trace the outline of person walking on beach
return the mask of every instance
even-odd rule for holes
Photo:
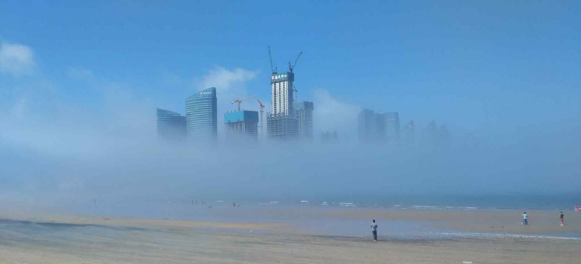
[[[561,225],[562,227],[564,224],[564,215],[562,211],[560,214],[560,218],[559,216]]]
[[[579,207],[577,204],[575,207],[575,211],[578,212],[579,212]]]
[[[374,239],[374,241],[378,241],[377,235],[377,231],[378,225],[376,223],[375,219],[373,219],[372,222],[371,226],[372,232]]]
[[[524,225],[528,225],[528,219],[527,214],[525,211],[523,214],[523,223]]]

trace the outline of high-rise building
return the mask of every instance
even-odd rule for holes
[[[255,140],[258,138],[258,112],[254,111],[249,111],[244,110],[238,111],[228,112],[224,114],[224,122],[227,128],[227,133],[229,137],[244,137],[251,138]]]
[[[158,108],[156,112],[157,120],[157,132],[158,136],[164,139],[173,140],[181,140],[185,139],[186,131],[186,117],[178,113],[171,111],[163,109]]]
[[[379,140],[379,131],[378,118],[376,114],[373,110],[364,109],[359,113],[358,120],[358,130],[359,140],[363,142],[371,142]]]
[[[304,101],[296,103],[294,107],[295,113],[298,119],[298,129],[299,137],[305,139],[313,139],[313,116],[314,106],[313,102]]]
[[[187,98],[186,103],[186,112],[187,136],[189,140],[198,141],[204,141],[215,140],[217,137],[217,103],[216,88],[212,87],[201,91]]]
[[[437,147],[438,141],[438,129],[435,121],[433,120],[426,126],[427,127],[423,130],[420,144],[423,148],[428,149],[432,149]]]
[[[275,115],[270,113],[267,118],[267,131],[269,138],[274,139],[286,140],[293,139],[297,139],[298,135],[298,119],[293,115],[289,115],[279,114]]]
[[[287,115],[292,115],[293,111],[294,89],[294,73],[289,71],[285,73],[273,73],[271,76],[271,82],[272,104],[272,110],[271,114],[276,115],[282,114]]]
[[[372,142],[370,143],[386,142],[392,145],[400,146],[400,127],[399,114],[396,112],[391,112],[380,114],[368,109],[364,109],[359,113],[358,120],[359,140],[362,142]]]
[[[272,73],[271,78],[272,106],[272,112],[267,117],[267,132],[270,139],[280,139],[284,140],[297,138],[299,130],[299,122],[293,107],[294,85],[294,74],[291,70],[285,73]]]
[[[450,133],[448,130],[446,125],[443,125],[438,128],[438,127],[435,121],[431,121],[423,132],[423,135],[421,144],[423,148],[428,149],[435,149],[440,150],[445,149],[451,146],[451,142],[452,138]]]
[[[399,146],[400,142],[400,123],[399,116],[398,112],[390,112],[383,114],[384,125],[385,129],[385,139],[388,143],[393,144]]]

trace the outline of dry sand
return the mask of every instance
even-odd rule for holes
[[[495,238],[463,238],[428,240],[389,240],[374,242],[367,238],[320,235],[298,232],[288,226],[277,223],[267,224],[245,223],[205,222],[169,220],[109,218],[62,216],[12,215],[0,215],[2,219],[0,226],[0,263],[460,263],[471,260],[474,264],[482,263],[581,263],[581,240],[564,239],[499,237]],[[514,215],[518,212],[454,211],[447,212],[437,211],[321,210],[306,212],[312,214],[320,214],[330,217],[367,219],[371,215],[378,219],[434,221],[444,226],[457,227],[462,230],[478,232],[494,230],[493,225],[505,225],[503,230],[515,233],[550,233],[557,229],[553,225],[555,212],[529,212],[533,228],[525,229],[517,224]],[[565,227],[568,232],[578,232],[580,227],[575,221],[573,213],[568,213],[569,224]],[[488,228],[478,227],[485,223]]]

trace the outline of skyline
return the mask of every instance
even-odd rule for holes
[[[107,2],[84,5],[73,3],[47,6],[43,1],[31,6],[15,1],[5,1],[0,6],[1,10],[16,10],[0,17],[0,39],[6,48],[10,43],[23,46],[25,59],[19,69],[2,71],[0,86],[5,87],[0,104],[2,113],[17,112],[23,101],[34,101],[36,92],[41,97],[55,97],[55,101],[75,106],[74,111],[98,111],[106,105],[107,95],[101,90],[108,89],[145,101],[155,100],[159,107],[181,112],[180,99],[200,89],[213,86],[220,87],[225,100],[252,94],[264,99],[269,97],[266,79],[269,75],[267,45],[271,45],[275,63],[281,70],[301,51],[305,51],[297,68],[298,101],[319,101],[320,113],[345,112],[345,109],[367,108],[380,112],[400,111],[402,122],[414,120],[418,127],[424,127],[433,119],[448,125],[454,134],[504,134],[493,127],[522,128],[544,122],[549,126],[578,119],[579,106],[574,99],[581,95],[577,88],[580,56],[575,50],[579,47],[580,36],[568,33],[578,29],[579,20],[574,11],[580,8],[576,1],[554,3],[538,2],[526,5],[518,1],[504,5],[475,1],[470,4],[451,1],[440,4],[421,2],[425,9],[417,9],[413,3],[372,1],[357,6],[344,1],[336,4],[320,2],[307,9],[300,5],[268,23],[273,16],[257,3],[228,5],[218,9],[210,2],[199,2],[197,9],[186,2],[161,3]],[[317,124],[316,132],[345,129],[346,125],[335,121]],[[320,23],[338,17],[342,11],[354,21],[353,25]],[[15,14],[35,14],[47,8],[55,12],[45,13],[37,20],[20,20]],[[192,15],[188,21],[181,10],[208,10],[199,17]],[[247,32],[257,36],[237,42],[225,43]],[[235,15],[223,20],[228,14],[244,14],[263,18],[249,21]],[[188,37],[183,31],[206,37],[200,42]],[[297,29],[306,24],[317,25],[308,33]],[[66,22],[81,15],[88,17],[72,25]],[[324,8],[329,12],[309,17],[319,8]],[[498,10],[491,18],[479,11]],[[385,12],[388,21],[379,22],[379,12]],[[221,31],[231,28],[218,38],[211,30]],[[98,23],[98,16],[107,14],[108,20]],[[206,30],[193,26],[201,19]],[[229,108],[222,102],[219,117]],[[540,21],[533,9],[546,15]],[[95,44],[89,40],[96,38],[106,40]],[[451,13],[447,6],[455,6],[457,11]],[[259,110],[253,103],[247,110]],[[50,94],[47,89],[57,90],[56,95]],[[65,12],[72,7],[79,12]],[[285,35],[277,31],[284,27]],[[429,39],[430,46],[423,45]],[[543,53],[534,53],[542,48]]]

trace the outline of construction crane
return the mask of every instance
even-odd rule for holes
[[[274,66],[272,58],[270,46],[268,46],[269,57],[270,61],[271,70],[272,74],[276,74],[277,72],[277,68],[275,67]]]
[[[237,103],[238,105],[238,111],[242,110],[241,109],[240,105],[241,103],[242,102],[255,97],[256,96],[251,96],[243,99],[239,99],[231,101],[231,104],[233,104]]]
[[[298,55],[294,63],[294,64],[291,65],[290,61],[289,63],[289,71],[292,72],[301,56],[303,54],[302,50]]]
[[[261,134],[264,138],[264,131],[263,126],[264,128],[263,117],[263,111],[265,106],[257,97],[256,101],[257,100],[260,106],[260,122]]]

